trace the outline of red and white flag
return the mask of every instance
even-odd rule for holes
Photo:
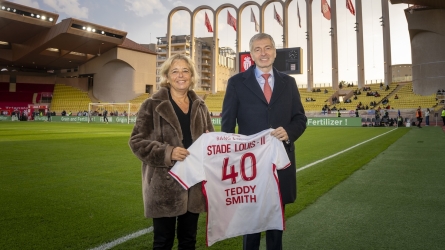
[[[213,32],[212,26],[208,17],[207,13],[205,13],[205,25],[207,28],[208,32]]]
[[[328,20],[332,19],[331,18],[330,6],[329,5],[326,0],[322,0],[321,3],[321,11],[324,17]]]
[[[227,11],[228,15],[227,16],[227,23],[234,28],[235,32],[237,29],[236,19],[231,15],[229,11]]]
[[[281,17],[277,12],[274,4],[274,18],[282,27],[283,25],[283,21]]]
[[[300,29],[301,27],[301,19],[300,14],[298,0],[297,2],[297,12],[299,24]]]
[[[347,9],[351,12],[352,15],[355,15],[355,10],[353,4],[351,0],[346,0],[346,5]]]
[[[258,32],[259,30],[259,26],[255,16],[251,7],[251,22],[254,22],[255,24],[255,31]]]

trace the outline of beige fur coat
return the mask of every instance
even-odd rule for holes
[[[181,215],[189,211],[195,213],[205,212],[205,199],[202,193],[201,188],[202,183],[198,183],[187,191],[168,173],[174,163],[171,159],[172,150],[176,147],[183,147],[182,142],[183,136],[180,125],[170,100],[169,102],[168,88],[162,88],[142,104],[139,111],[136,122],[129,141],[129,145],[134,154],[142,161],[142,187],[145,217],[149,218],[170,217]],[[209,112],[203,100],[198,97],[194,91],[189,91],[188,95],[191,99],[192,103],[191,116],[191,130],[192,140],[194,141],[207,130],[211,132],[214,131]]]

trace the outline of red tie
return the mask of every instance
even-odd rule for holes
[[[262,76],[265,80],[264,89],[263,91],[266,99],[269,104],[271,98],[272,92],[271,88],[268,82],[268,77],[269,79],[270,74],[262,74]]]

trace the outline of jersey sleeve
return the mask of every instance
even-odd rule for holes
[[[172,168],[168,173],[175,179],[187,190],[192,186],[202,181],[206,180],[205,172],[204,168],[203,153],[202,145],[204,136],[200,136],[187,150],[191,153],[189,154],[184,161],[178,161]]]
[[[281,141],[274,137],[272,137],[274,152],[275,152],[274,157],[274,163],[276,164],[277,168],[277,170],[284,169],[290,166],[292,164],[291,163],[288,156],[282,141]]]

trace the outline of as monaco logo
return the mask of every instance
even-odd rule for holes
[[[250,55],[250,53],[240,54],[240,72],[244,72],[245,71],[250,67],[253,65],[254,65],[254,61],[252,59]]]

